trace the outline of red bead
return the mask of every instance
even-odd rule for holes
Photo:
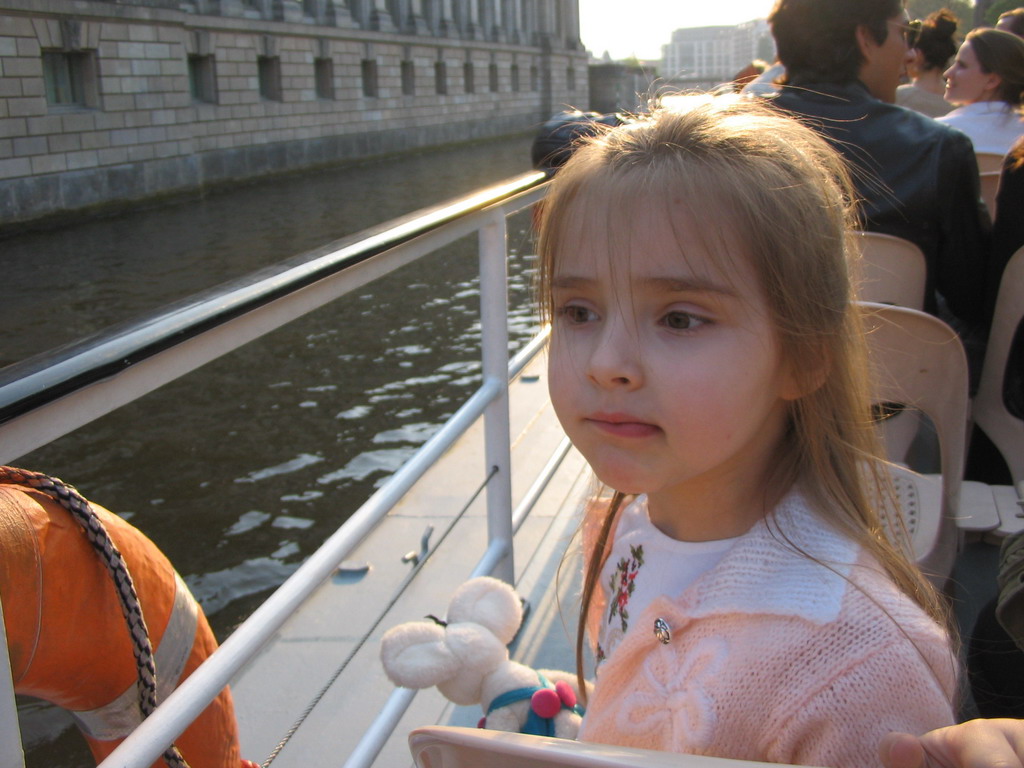
[[[553,718],[561,711],[561,700],[555,690],[544,688],[535,692],[531,698],[531,708],[537,715],[543,718]]]
[[[482,717],[481,717],[479,721],[478,720],[477,728],[482,729],[486,728],[486,716]]]
[[[571,709],[576,706],[577,702],[576,695],[570,684],[565,681],[558,681],[555,686],[555,689],[563,706]]]

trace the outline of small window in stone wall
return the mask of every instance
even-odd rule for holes
[[[540,90],[539,71],[537,66],[534,65],[530,67],[530,90],[534,92]]]
[[[415,63],[411,60],[403,60],[401,63],[401,75],[402,91],[403,95],[410,96],[415,95]]]
[[[98,107],[98,96],[95,51],[61,51],[43,50],[42,57],[45,91],[48,104],[53,107],[63,107],[94,108]]]
[[[465,93],[470,94],[475,93],[475,84],[474,80],[475,72],[474,65],[470,62],[466,62],[463,66],[464,87]]]
[[[375,60],[363,59],[361,63],[362,93],[366,97],[377,97],[378,93],[378,85],[377,64]]]
[[[444,95],[448,93],[447,78],[447,66],[445,62],[437,61],[434,66],[435,76],[435,90],[438,95]]]
[[[258,75],[260,96],[265,100],[276,101],[282,101],[281,77],[280,58],[275,56],[259,56],[257,61],[258,65]]]
[[[499,87],[498,68],[497,63],[491,63],[489,66],[489,88],[491,92],[497,92]]]
[[[188,68],[190,91],[191,96],[194,101],[208,103],[217,103],[216,72],[214,55],[188,55]]]
[[[511,88],[513,92],[518,92],[520,89],[520,78],[518,65],[513,64],[510,71],[511,81]]]
[[[576,72],[573,67],[569,67],[566,74],[567,84],[567,89],[570,91],[576,91]]]
[[[330,58],[314,58],[314,73],[316,97],[322,100],[333,100],[335,97],[333,60]]]

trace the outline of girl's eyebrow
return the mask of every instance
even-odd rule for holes
[[[596,281],[590,278],[570,275],[556,275],[551,282],[551,287],[557,289],[579,289],[588,286],[594,285]]]
[[[697,277],[678,278],[674,277],[645,277],[638,280],[640,285],[651,289],[674,293],[714,293],[729,297],[737,297],[736,291],[730,287],[715,282],[711,280]]]
[[[642,287],[664,292],[675,293],[713,293],[735,298],[738,294],[733,289],[710,280],[694,277],[683,278],[673,277],[643,277],[636,281]],[[592,278],[572,275],[558,275],[553,278],[551,285],[553,289],[578,289],[594,286],[598,281]]]

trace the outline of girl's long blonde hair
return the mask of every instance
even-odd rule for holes
[[[585,211],[602,195],[666,207],[666,215],[680,215],[702,223],[709,239],[727,227],[753,265],[766,299],[781,355],[807,394],[791,403],[787,432],[765,489],[765,510],[770,510],[798,481],[812,508],[874,556],[898,587],[935,619],[948,627],[947,606],[909,558],[909,541],[893,541],[885,532],[906,532],[901,519],[882,521],[896,516],[890,480],[872,416],[867,375],[867,354],[860,313],[854,301],[856,257],[848,235],[857,225],[852,185],[844,162],[822,138],[796,120],[747,99],[720,96],[689,99],[583,141],[553,181],[540,213],[540,284],[542,308],[549,320],[552,316],[551,285],[559,252],[571,247]],[[625,496],[614,493],[586,568],[577,640],[577,665],[582,687],[582,649],[587,616],[606,553],[609,534]]]

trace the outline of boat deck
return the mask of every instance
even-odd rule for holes
[[[485,493],[476,494],[485,474],[482,423],[471,429],[430,471],[350,557],[346,564],[370,566],[366,573],[340,573],[329,579],[243,670],[233,684],[244,757],[262,762],[336,673],[336,678],[272,764],[280,767],[339,764],[348,756],[393,690],[379,663],[379,638],[389,627],[432,614],[444,616],[450,595],[470,575],[486,545]],[[579,454],[571,450],[515,537],[515,585],[531,609],[513,649],[515,658],[533,666],[572,669],[575,626],[574,606],[579,584],[579,558],[563,559],[578,524],[577,511],[590,486],[589,471]],[[518,501],[564,436],[548,401],[543,355],[534,360],[510,388],[514,504]],[[475,725],[481,714],[478,707],[454,707],[433,688],[419,693],[378,759],[377,765],[402,765],[410,762],[406,736],[413,727],[436,723]],[[401,560],[408,551],[418,551],[426,526],[434,526],[430,546],[440,543],[404,592],[398,593],[413,566]],[[373,626],[368,638],[355,634]],[[337,670],[354,651],[343,671]]]

